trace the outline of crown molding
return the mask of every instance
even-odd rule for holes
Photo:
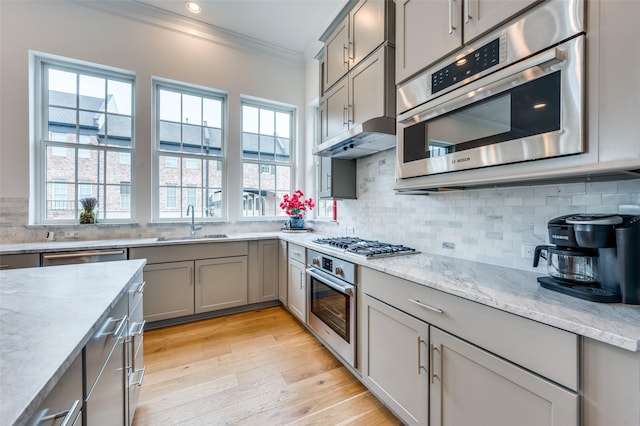
[[[146,4],[131,0],[91,1],[80,0],[65,0],[73,4],[168,30],[173,31],[231,48],[285,62],[296,67],[304,67],[304,58],[302,54],[231,31],[195,20]]]

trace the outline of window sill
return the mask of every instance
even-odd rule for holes
[[[70,229],[79,228],[83,229],[99,227],[99,228],[118,227],[126,227],[135,228],[140,227],[140,224],[136,222],[100,222],[92,224],[56,223],[33,224],[25,225],[25,228],[32,229],[48,229],[52,228],[65,229]]]

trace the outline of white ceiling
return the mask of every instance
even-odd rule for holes
[[[302,54],[317,43],[318,38],[346,3],[346,0],[198,0],[203,10],[198,14],[194,14],[186,10],[185,0],[136,0],[137,2],[157,8],[255,39],[260,41],[295,53]]]

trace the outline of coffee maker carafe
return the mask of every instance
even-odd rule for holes
[[[537,267],[541,257],[546,259],[549,276],[537,278],[542,287],[592,301],[610,303],[620,302],[630,304],[640,304],[640,216],[622,215],[583,215],[564,215],[549,221],[548,226],[550,245],[537,246],[535,250],[533,266]]]

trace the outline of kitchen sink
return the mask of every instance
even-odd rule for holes
[[[177,241],[204,240],[202,239],[221,239],[228,238],[228,234],[208,234],[204,235],[189,236],[165,237],[158,237],[157,240],[158,242]]]

